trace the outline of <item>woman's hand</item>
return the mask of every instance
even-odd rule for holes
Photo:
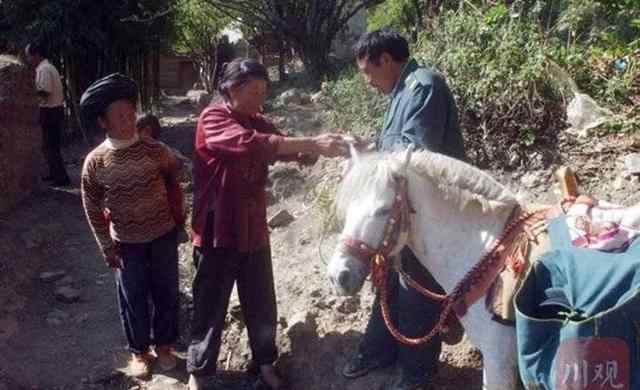
[[[297,157],[297,160],[300,165],[305,166],[309,166],[313,165],[317,162],[318,158],[318,155],[314,154],[299,153]]]
[[[348,142],[344,139],[342,135],[336,134],[328,134],[330,133],[317,136],[313,138],[318,153],[328,157],[347,156],[349,155],[349,147]]]

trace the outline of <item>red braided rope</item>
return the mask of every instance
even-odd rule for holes
[[[438,301],[442,301],[444,306],[437,323],[428,333],[421,337],[413,338],[402,335],[394,325],[390,316],[387,299],[387,277],[389,266],[387,260],[374,262],[372,271],[377,275],[376,280],[380,281],[379,296],[384,322],[392,335],[400,342],[406,345],[420,345],[428,342],[445,328],[448,318],[454,311],[454,307],[459,303],[464,302],[464,296],[481,277],[483,271],[492,266],[499,259],[499,255],[505,248],[502,244],[514,230],[533,217],[543,218],[548,209],[543,209],[532,212],[523,212],[518,218],[513,219],[519,210],[517,206],[512,213],[511,220],[491,247],[462,279],[456,286],[451,294],[443,295],[435,293],[421,286],[407,274],[401,270],[399,271],[409,285],[426,297]]]
[[[406,345],[420,345],[428,342],[439,333],[440,333],[445,326],[453,307],[447,299],[445,299],[445,305],[435,326],[424,336],[417,338],[411,338],[404,335],[395,327],[391,318],[387,298],[387,277],[389,268],[386,261],[379,265],[374,265],[374,267],[380,267],[381,269],[382,278],[379,290],[382,316],[386,326],[395,339]]]

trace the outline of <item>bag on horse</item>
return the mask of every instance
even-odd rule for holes
[[[527,389],[583,390],[596,389],[603,390],[640,389],[640,300],[640,240],[635,240],[623,253],[611,253],[572,246],[565,218],[561,216],[549,221],[549,235],[552,249],[545,254],[532,266],[515,298],[518,362],[521,379]]]

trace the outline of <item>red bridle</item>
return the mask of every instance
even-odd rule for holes
[[[409,203],[407,177],[396,177],[395,182],[395,197],[390,216],[385,226],[382,242],[375,249],[364,242],[347,236],[343,241],[343,245],[347,253],[371,266],[372,278],[372,283],[378,290],[383,319],[390,333],[400,342],[407,345],[417,345],[425,343],[447,328],[447,323],[456,315],[456,311],[463,313],[466,309],[464,297],[476,280],[498,260],[507,247],[504,243],[512,241],[524,224],[531,220],[538,220],[546,215],[546,210],[539,210],[535,212],[520,212],[520,206],[515,207],[502,233],[492,245],[491,249],[484,254],[479,261],[463,278],[449,295],[438,294],[421,286],[407,274],[400,269],[398,271],[408,284],[428,299],[441,302],[443,309],[435,326],[422,337],[412,338],[402,335],[398,329],[393,325],[386,296],[386,280],[390,265],[387,260],[389,255],[397,245],[401,234],[407,232],[410,226],[409,215],[413,211]]]
[[[408,232],[410,224],[409,215],[412,211],[409,201],[408,194],[408,185],[406,177],[402,176],[398,176],[394,178],[395,190],[394,201],[383,231],[383,238],[376,248],[369,245],[366,242],[347,236],[343,239],[343,246],[347,253],[368,265],[372,264],[372,277],[374,286],[379,287],[382,280],[380,280],[381,272],[378,271],[379,267],[383,266],[390,254],[397,245],[402,233]]]

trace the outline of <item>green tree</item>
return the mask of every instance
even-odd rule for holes
[[[173,46],[176,51],[191,58],[198,70],[201,82],[207,91],[213,92],[213,87],[216,64],[216,49],[221,37],[221,31],[232,22],[231,18],[211,7],[201,0],[178,0],[173,14],[174,32],[174,42]]]
[[[383,2],[385,0],[237,0],[233,1],[225,0],[205,0],[217,9],[237,19],[244,24],[261,29],[267,28],[279,37],[292,45],[301,57],[307,71],[315,82],[319,83],[330,69],[329,56],[332,44],[337,34],[357,12],[366,7],[372,6]]]
[[[424,0],[387,0],[386,2],[371,9],[369,15],[368,30],[375,30],[384,26],[391,26],[409,35],[414,42],[417,40],[418,32],[422,30],[423,22],[427,5]]]
[[[157,84],[158,54],[168,43],[170,6],[176,0],[114,0],[107,2],[96,2],[92,0],[23,0],[19,1],[0,1],[0,28],[4,39],[20,50],[31,40],[40,40],[47,46],[50,59],[58,66],[65,80],[68,107],[74,109],[83,90],[96,79],[111,72],[122,72],[136,79],[140,87],[143,107],[149,108],[158,94]]]

